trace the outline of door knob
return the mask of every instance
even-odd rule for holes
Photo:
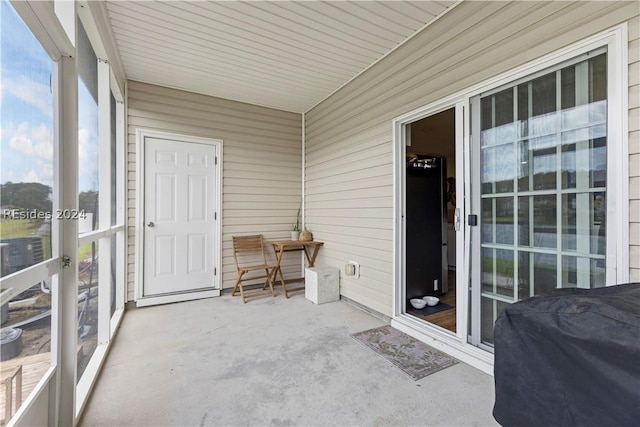
[[[148,222],[147,225],[147,226],[152,228],[153,227],[156,225],[152,222]]]

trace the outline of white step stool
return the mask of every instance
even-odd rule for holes
[[[316,304],[320,304],[340,300],[339,279],[339,270],[334,268],[321,267],[305,268],[305,297]]]

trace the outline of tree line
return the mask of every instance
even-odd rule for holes
[[[4,184],[0,184],[0,204],[3,208],[8,209],[34,210],[44,212],[52,212],[52,187],[39,183],[16,183],[8,182]],[[97,213],[98,192],[91,190],[79,193],[79,210],[81,211]]]

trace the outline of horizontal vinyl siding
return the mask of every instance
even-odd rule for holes
[[[301,200],[301,115],[137,82],[129,81],[128,86],[128,236],[128,300],[134,300],[136,275],[136,170],[136,130],[139,128],[222,140],[223,163],[222,214],[222,227],[223,265],[217,267],[222,276],[223,289],[232,287],[236,276],[231,240],[232,235],[262,233],[266,239],[290,239],[290,229]],[[298,276],[301,268],[300,257],[290,255],[283,258],[284,273]],[[267,248],[269,256],[273,259],[271,248]]]
[[[392,120],[398,116],[452,94],[513,68],[637,16],[637,3],[501,2],[462,2],[447,14],[306,114],[305,187],[306,222],[316,238],[326,242],[317,262],[339,268],[351,260],[361,263],[361,276],[357,280],[345,276],[341,277],[341,293],[346,296],[386,315],[392,315],[393,202]],[[632,202],[636,207],[632,215],[632,228],[640,231],[637,203]],[[640,178],[635,171],[635,185],[637,190]]]

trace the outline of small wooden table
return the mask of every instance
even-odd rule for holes
[[[317,255],[320,247],[324,245],[324,242],[314,241],[282,240],[280,241],[268,241],[267,243],[271,244],[274,250],[276,257],[276,266],[274,270],[273,277],[274,281],[277,280],[278,272],[280,275],[280,282],[283,288],[286,299],[289,298],[288,291],[296,291],[304,289],[304,286],[287,290],[284,277],[280,267],[282,258],[285,252],[298,251],[304,251],[304,252],[308,267],[313,267]],[[300,278],[298,279],[288,279],[296,281],[303,280],[305,278]]]

